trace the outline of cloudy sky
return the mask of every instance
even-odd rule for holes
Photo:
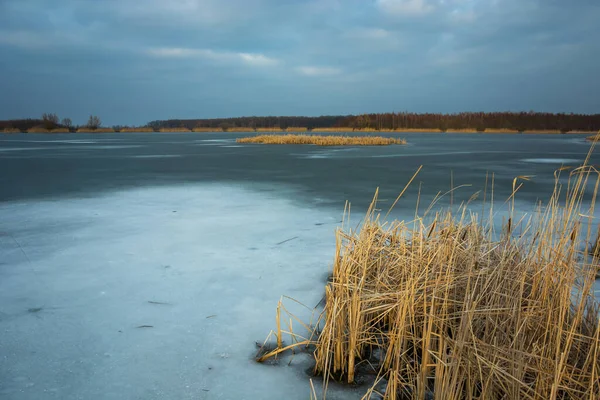
[[[90,113],[98,114],[106,124],[142,124],[154,119],[262,115],[310,115],[397,111],[442,112],[511,110],[600,113],[600,1],[596,0],[0,0],[0,119],[36,116],[48,111],[71,117],[75,123],[83,123]]]

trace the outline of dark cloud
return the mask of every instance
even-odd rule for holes
[[[466,110],[522,110],[598,112],[600,84],[594,67],[599,63],[600,5],[591,0],[295,0],[60,0],[0,0],[0,84],[4,90],[0,102],[0,119],[35,115],[48,111],[70,116],[81,123],[90,112],[101,114],[107,123],[138,124],[156,118],[264,114],[321,114],[400,110],[452,112]]]

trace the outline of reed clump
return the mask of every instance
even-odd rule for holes
[[[586,139],[587,141],[596,142],[600,140],[600,132],[595,135],[591,136],[588,136]]]
[[[271,127],[269,128],[256,128],[256,132],[282,132],[285,130],[279,127]]]
[[[206,133],[213,132],[223,132],[223,129],[219,127],[215,128],[209,127],[196,127],[192,129],[193,132],[197,132],[202,133],[202,132]]]
[[[120,132],[125,133],[147,133],[154,132],[154,129],[151,127],[126,127],[120,129]]]
[[[464,206],[456,215],[449,211],[436,213],[428,222],[418,216],[411,222],[400,221],[384,222],[379,214],[376,195],[359,231],[338,231],[332,278],[326,287],[325,304],[319,322],[309,335],[297,335],[288,327],[281,327],[280,306],[277,317],[277,347],[258,358],[263,361],[294,348],[309,347],[314,349],[314,373],[323,376],[324,392],[330,380],[354,383],[360,375],[372,375],[374,383],[363,398],[448,400],[479,399],[600,399],[600,340],[599,307],[594,295],[594,281],[599,259],[590,255],[589,241],[594,205],[584,207],[583,194],[589,184],[598,188],[597,170],[584,166],[573,171],[566,192],[558,183],[546,206],[527,219],[514,220],[514,196],[510,217],[499,232],[494,232],[493,209],[485,223]],[[281,340],[283,332],[292,335],[292,344],[285,347]]]
[[[405,145],[407,140],[395,138],[388,138],[377,136],[363,136],[359,137],[341,136],[302,135],[287,134],[285,135],[260,135],[244,138],[239,138],[235,141],[239,143],[283,144],[309,144],[323,146],[368,146],[399,145]]]
[[[84,127],[80,128],[78,128],[76,132],[79,133],[115,133],[115,130],[112,128],[102,128],[92,129]]]
[[[20,129],[16,128],[4,128],[2,132],[5,133],[21,133]]]
[[[528,129],[530,130],[525,130],[524,133],[529,134],[560,134],[561,132],[560,130],[550,129],[546,130],[542,130]]]
[[[436,133],[443,132],[439,129],[435,129],[419,128],[398,128],[393,130],[393,131],[397,132],[418,133]]]
[[[349,127],[329,127],[325,128],[313,128],[312,131],[315,132],[349,132],[353,131],[353,128]]]
[[[180,128],[161,128],[160,127],[159,132],[181,132],[179,133],[186,132],[191,132],[191,130],[187,128],[183,127],[178,127]]]
[[[229,132],[254,132],[255,130],[254,128],[250,127],[231,127],[227,128],[228,133]]]
[[[51,131],[43,127],[32,127],[27,130],[27,133],[48,133]]]

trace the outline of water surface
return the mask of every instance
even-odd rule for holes
[[[409,140],[407,146],[359,147],[319,147],[313,146],[236,144],[235,138],[243,135],[236,133],[124,133],[119,134],[34,135],[28,134],[0,136],[0,201],[55,197],[79,197],[94,196],[100,192],[136,187],[217,182],[255,184],[258,188],[262,184],[293,187],[302,201],[341,208],[346,200],[362,206],[368,203],[376,188],[380,187],[382,199],[395,198],[417,169],[423,164],[423,169],[407,194],[407,205],[413,203],[420,186],[422,201],[427,202],[439,192],[448,190],[451,186],[472,185],[454,193],[456,200],[464,200],[485,186],[486,174],[494,174],[496,198],[506,198],[511,192],[513,178],[520,175],[535,176],[519,191],[518,200],[532,202],[540,198],[545,199],[552,189],[554,171],[562,165],[577,165],[583,161],[589,148],[584,135],[422,134],[397,134]],[[593,155],[592,162],[600,162],[600,157]]]

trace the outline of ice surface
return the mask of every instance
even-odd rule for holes
[[[565,158],[531,158],[527,159],[524,159],[521,161],[526,162],[532,163],[549,164],[555,164],[559,165],[564,164],[580,164],[581,160]]]
[[[323,296],[325,278],[334,255],[334,231],[341,213],[304,208],[271,192],[255,192],[240,186],[203,185],[128,190],[94,198],[3,203],[0,210],[0,399],[308,399],[309,383],[302,357],[296,357],[290,365],[265,366],[254,362],[255,341],[262,341],[275,325],[275,307],[281,295],[289,295],[313,307]],[[357,398],[359,393],[349,389],[337,394],[335,388],[327,398]]]
[[[45,147],[10,147],[8,148],[0,148],[0,151],[4,152],[15,151],[32,151],[43,150],[47,148]]]
[[[14,147],[0,148],[0,152],[26,151],[63,150],[71,150],[75,149],[84,150],[102,150],[125,149],[140,148],[145,146],[141,145],[87,145],[83,142],[79,143],[72,143],[72,146],[56,146],[32,147]]]
[[[231,138],[233,139],[206,139],[196,140],[195,146],[220,146],[237,143],[236,142],[236,138]]]
[[[78,139],[55,139],[45,138],[42,140],[14,139],[2,139],[1,142],[11,142],[34,143],[54,143],[77,144],[91,144],[103,142],[121,141],[126,139],[119,138],[115,138],[111,137],[111,138],[104,137],[100,140]]]
[[[131,157],[134,158],[138,158],[142,159],[149,158],[149,159],[156,158],[178,158],[182,157],[182,155],[176,154],[157,154],[155,155],[136,155]]]

